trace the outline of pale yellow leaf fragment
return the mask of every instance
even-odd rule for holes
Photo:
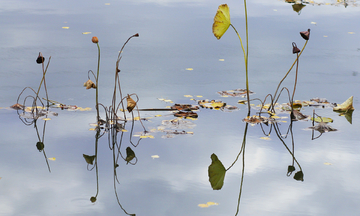
[[[184,97],[194,97],[191,95],[184,95]]]
[[[51,120],[51,118],[43,118],[42,120],[46,121]]]
[[[153,155],[151,156],[154,160],[155,159],[159,158],[159,155]]]
[[[191,71],[194,69],[192,68],[186,68],[186,70]]]
[[[95,128],[90,128],[89,131],[95,131]]]
[[[355,32],[348,32],[348,34],[355,34]]]
[[[322,36],[325,37],[329,37],[326,35]]]
[[[219,59],[219,61],[226,61],[223,59]]]
[[[218,203],[212,202],[207,202],[208,207],[209,206],[214,205],[220,205]]]
[[[267,140],[271,140],[271,138],[267,137],[260,137],[260,139]]]
[[[155,117],[161,117],[163,115],[157,114],[159,115],[155,115]]]
[[[64,29],[69,29],[69,27],[61,27]]]
[[[57,159],[54,157],[50,158],[47,159],[50,160],[55,161]]]
[[[128,130],[124,129],[120,130],[123,132],[128,132]]]
[[[353,103],[353,96],[352,96],[350,97],[349,97],[346,101],[341,104],[337,104],[337,106],[333,108],[334,111],[345,112],[345,111],[354,110]]]
[[[324,165],[333,165],[331,163],[327,162],[325,162]]]
[[[168,99],[163,101],[169,103],[174,103],[172,100]]]
[[[110,3],[105,3],[105,5],[110,5]]]
[[[91,34],[91,32],[82,32],[82,34]]]
[[[204,97],[201,95],[196,95],[196,97],[200,98]]]
[[[199,207],[204,208],[209,207],[207,204],[198,204]]]
[[[135,122],[136,121],[140,120],[140,117],[138,116],[136,117],[134,117]]]
[[[314,22],[312,22],[310,23],[316,25],[318,23]]]

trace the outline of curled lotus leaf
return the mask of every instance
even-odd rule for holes
[[[129,113],[133,111],[132,110],[135,108],[136,104],[136,103],[130,96],[129,94],[127,97],[127,109]]]
[[[339,105],[339,103],[335,108],[334,106],[333,111],[344,112],[354,110],[353,103],[353,96],[352,96],[349,98],[343,103]]]

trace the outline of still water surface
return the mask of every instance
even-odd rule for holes
[[[305,41],[298,35],[300,31],[311,29],[311,37],[300,59],[298,83],[295,99],[305,101],[318,97],[339,104],[354,95],[354,111],[351,123],[328,108],[315,108],[316,114],[334,119],[330,125],[338,131],[325,133],[320,138],[312,140],[311,121],[292,122],[295,156],[304,174],[304,181],[297,181],[293,178],[296,171],[287,177],[288,166],[293,163],[293,157],[273,131],[267,141],[260,138],[264,136],[260,125],[248,126],[246,139],[245,162],[241,199],[238,203],[243,167],[242,156],[226,174],[222,190],[213,190],[209,182],[208,167],[211,163],[210,156],[215,153],[227,169],[233,163],[240,150],[246,125],[242,120],[247,114],[247,106],[237,103],[241,98],[221,97],[217,91],[245,88],[245,77],[243,57],[237,35],[230,29],[219,41],[212,35],[211,28],[216,9],[222,3],[229,4],[232,23],[245,39],[243,1],[237,1],[141,1],[58,1],[0,1],[1,30],[0,113],[1,122],[0,181],[0,215],[195,215],[235,215],[239,205],[239,215],[355,215],[359,212],[360,190],[359,183],[360,149],[357,136],[359,132],[359,103],[360,33],[358,24],[360,8],[355,1],[348,1],[348,6],[327,4],[337,1],[327,1],[320,5],[307,4],[299,14],[292,9],[292,5],[283,1],[256,0],[248,2],[249,28],[249,71],[250,89],[256,93],[250,97],[263,99],[269,93],[274,93],[277,85],[295,59],[292,53],[292,41],[302,48]],[[111,105],[116,57],[127,37],[139,32],[140,37],[132,39],[125,48],[120,65],[121,86],[124,94],[136,93],[139,97],[138,108],[162,108],[178,103],[197,103],[184,95],[192,95],[194,99],[220,100],[240,108],[230,112],[200,108],[198,120],[188,120],[189,126],[169,129],[194,133],[164,138],[167,133],[157,130],[164,120],[175,119],[171,112],[141,112],[142,117],[153,117],[142,123],[154,138],[145,138],[135,147],[129,142],[131,122],[127,124],[120,150],[126,156],[126,147],[131,147],[137,158],[136,166],[119,159],[116,170],[119,182],[114,190],[113,152],[109,148],[107,133],[99,139],[97,151],[98,176],[95,170],[89,171],[83,155],[95,155],[95,132],[90,124],[96,122],[95,91],[83,88],[89,70],[97,71],[97,48],[91,41],[92,36],[98,36],[101,49],[101,59],[99,83],[99,101],[106,106]],[[52,108],[59,115],[46,122],[44,141],[47,158],[56,158],[49,161],[50,173],[43,154],[36,149],[38,138],[35,125],[27,126],[20,120],[16,111],[8,108],[15,103],[20,92],[27,86],[37,89],[41,79],[41,65],[34,63],[40,51],[50,61],[46,82],[50,99],[64,104],[92,108],[91,111],[72,111]],[[293,72],[283,84],[292,91],[294,76]],[[278,127],[286,134],[290,119],[284,119]],[[305,107],[300,112],[312,116],[314,107]],[[136,121],[133,135],[142,132],[141,124]],[[41,137],[45,121],[40,119],[37,123]],[[291,136],[283,140],[292,149]],[[89,198],[97,194],[97,202],[91,203]],[[288,98],[283,94],[279,102],[286,103]],[[209,202],[217,204],[206,207],[199,207]],[[171,99],[174,103],[166,102],[158,99]],[[254,107],[251,114],[257,114]]]

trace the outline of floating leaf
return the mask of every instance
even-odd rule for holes
[[[191,71],[194,69],[192,68],[186,68],[186,70]]]
[[[216,92],[219,94],[223,97],[238,97],[243,96],[241,97],[246,97],[247,93],[247,90],[245,89],[235,89],[233,90],[228,90],[220,91]],[[249,91],[249,94],[253,94],[255,92]]]
[[[61,27],[64,29],[69,29],[69,27]]]
[[[194,97],[191,95],[184,95],[184,97]]]
[[[18,103],[15,104],[9,107],[16,110],[24,110],[25,106]]]
[[[198,104],[203,108],[207,108],[219,110],[221,108],[225,107],[226,105],[227,104],[220,101],[210,100],[212,101],[206,100],[200,100],[202,101],[198,101]]]
[[[352,96],[349,98],[343,103],[333,108],[334,111],[343,112],[354,110],[353,103],[353,96]]]
[[[206,204],[209,206],[214,205],[218,205],[218,203],[212,202],[207,202]]]
[[[91,32],[82,32],[82,34],[91,34]]]
[[[219,61],[226,61],[223,59],[219,59]]]
[[[50,158],[47,159],[50,160],[55,161],[57,159],[54,157]]]
[[[327,162],[325,162],[324,165],[333,165],[331,163]]]
[[[188,112],[184,112],[180,111],[175,113],[174,112],[174,116],[178,117],[189,118],[187,117],[194,118],[198,118],[198,114],[194,112],[190,111]]]
[[[271,140],[271,138],[267,137],[260,137],[260,139],[267,140]]]
[[[42,120],[46,121],[51,120],[51,118],[43,118]]]
[[[95,88],[96,88],[96,86],[90,79],[84,83],[84,87],[86,87],[86,89]]]
[[[212,28],[213,33],[216,38],[219,39],[220,39],[227,30],[229,27],[231,23],[230,20],[230,15],[229,8],[227,4],[223,4],[219,6],[215,16],[214,18],[214,22]]]
[[[132,112],[132,111],[136,105],[136,102],[129,96],[131,95],[127,95],[127,109],[129,113]]]
[[[172,109],[180,111],[185,111],[198,110],[199,108],[198,106],[194,106],[190,104],[173,104],[175,105],[171,106],[171,110]]]
[[[204,97],[201,95],[196,95],[196,97],[200,98]]]
[[[204,208],[209,207],[207,204],[198,204],[199,207]]]
[[[91,156],[83,154],[83,156],[86,162],[89,164],[93,165],[93,162],[96,156],[95,155]]]
[[[316,117],[315,120],[312,116],[311,120],[319,123],[322,122],[328,123],[332,123],[333,121],[333,119],[326,117]]]
[[[151,157],[154,159],[159,158],[159,155],[152,155]]]
[[[209,181],[213,190],[220,190],[222,187],[224,183],[224,181],[226,170],[222,163],[215,154],[212,154],[211,157],[212,162],[210,166],[208,167],[208,171]]]
[[[293,110],[291,117],[292,120],[303,120],[308,118],[309,116],[303,114],[299,111],[297,110]]]
[[[333,128],[326,123],[325,122],[321,122],[319,123],[315,126],[309,127],[311,129],[316,130],[321,133],[329,132],[333,131],[337,131],[337,129]]]

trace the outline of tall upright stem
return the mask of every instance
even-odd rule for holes
[[[98,48],[98,64],[97,68],[96,83],[96,102],[97,118],[97,124],[99,125],[100,118],[99,114],[99,110],[98,95],[98,87],[99,89],[98,81],[99,75],[100,59],[100,47],[98,43],[96,43]]]

